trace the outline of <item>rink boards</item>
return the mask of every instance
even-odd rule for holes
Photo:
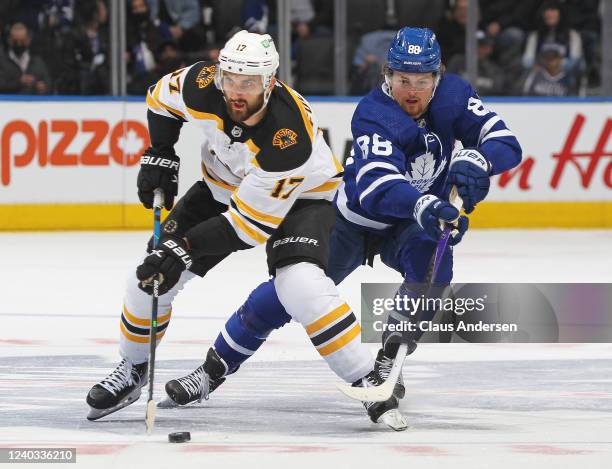
[[[139,206],[135,187],[139,155],[149,144],[145,104],[141,100],[48,98],[41,100],[5,97],[0,100],[0,213],[0,230],[149,228],[151,214]],[[608,100],[574,99],[570,100],[490,99],[484,105],[499,113],[520,141],[524,152],[521,166],[494,180],[489,197],[471,217],[471,227],[531,228],[536,227],[612,227],[612,102]],[[344,158],[350,145],[350,119],[358,99],[315,99],[311,102],[335,154]],[[184,193],[200,175],[200,136],[198,130],[186,125],[175,150],[182,159],[179,193]]]

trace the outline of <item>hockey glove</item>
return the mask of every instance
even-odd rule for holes
[[[439,240],[442,234],[442,230],[440,226],[440,222],[450,223],[456,226],[456,233],[449,240],[449,245],[455,245],[459,243],[468,228],[468,218],[464,216],[460,216],[459,210],[448,202],[444,201],[433,195],[428,195],[423,196],[418,199],[414,209],[414,217],[417,222],[423,229],[427,235],[435,241]]]
[[[463,201],[463,206],[466,213],[470,213],[474,210],[475,206],[487,196],[490,186],[490,179],[489,177],[491,166],[487,159],[482,153],[475,149],[471,148],[467,148],[459,151],[452,158],[449,168],[447,180],[445,188],[445,198],[447,198],[453,185],[457,187],[458,193]]]
[[[174,153],[161,153],[157,152],[152,148],[147,148],[141,158],[141,165],[137,180],[138,196],[145,208],[151,209],[153,204],[154,190],[158,188],[162,189],[164,196],[164,206],[168,211],[172,208],[178,189],[179,158]]]
[[[149,294],[153,293],[153,284],[154,276],[159,274],[159,295],[163,295],[176,285],[183,271],[191,267],[192,261],[186,241],[182,238],[171,235],[167,235],[162,238],[157,249],[153,250],[136,269],[136,275],[139,281],[139,288]]]

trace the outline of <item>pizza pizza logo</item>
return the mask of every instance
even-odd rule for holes
[[[279,147],[280,149],[284,149],[297,143],[297,133],[290,129],[284,128],[279,130],[274,134],[273,139],[273,146]]]

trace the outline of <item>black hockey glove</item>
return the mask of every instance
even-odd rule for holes
[[[153,204],[154,190],[158,188],[162,189],[164,194],[164,207],[169,211],[173,206],[174,198],[177,194],[178,188],[178,174],[180,165],[178,156],[172,153],[163,153],[157,152],[152,148],[148,148],[142,156],[140,161],[141,165],[137,180],[138,194],[140,200],[146,209],[151,209]]]
[[[478,150],[471,148],[467,148],[459,151],[452,157],[449,168],[447,180],[445,188],[445,195],[447,199],[453,185],[457,187],[458,193],[462,199],[465,212],[470,213],[474,210],[475,206],[487,196],[490,186],[490,179],[489,177],[491,166],[486,157]]]
[[[467,230],[470,222],[466,216],[460,216],[459,210],[448,202],[444,201],[433,195],[424,195],[418,199],[414,209],[414,217],[417,222],[423,229],[428,236],[438,242],[442,233],[440,226],[440,221],[455,224],[457,232],[449,240],[449,245],[455,245],[459,243]]]
[[[182,272],[191,266],[192,261],[186,241],[178,236],[166,235],[161,239],[158,247],[152,251],[136,269],[136,275],[139,281],[139,288],[149,294],[153,293],[153,280],[155,275],[159,273],[159,295],[165,294],[178,282]]]

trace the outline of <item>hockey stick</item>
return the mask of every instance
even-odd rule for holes
[[[371,387],[354,387],[344,384],[337,384],[337,388],[343,393],[349,397],[360,401],[379,402],[388,400],[392,395],[396,384],[401,372],[408,350],[408,343],[401,343],[399,348],[389,375],[383,384]],[[431,260],[429,270],[425,279],[425,295],[427,295],[435,279],[450,237],[454,230],[454,225],[447,223],[440,223],[443,230]],[[462,210],[462,201],[458,194],[455,186],[453,186],[449,197],[450,201],[458,210]]]
[[[151,316],[151,323],[149,341],[149,379],[148,398],[145,418],[147,433],[151,435],[155,421],[156,405],[153,399],[154,375],[156,341],[159,291],[159,276],[155,275],[153,281],[152,307]],[[153,250],[157,248],[160,236],[160,221],[164,195],[161,189],[156,189],[154,192],[153,208],[154,212],[154,233],[152,246]]]

